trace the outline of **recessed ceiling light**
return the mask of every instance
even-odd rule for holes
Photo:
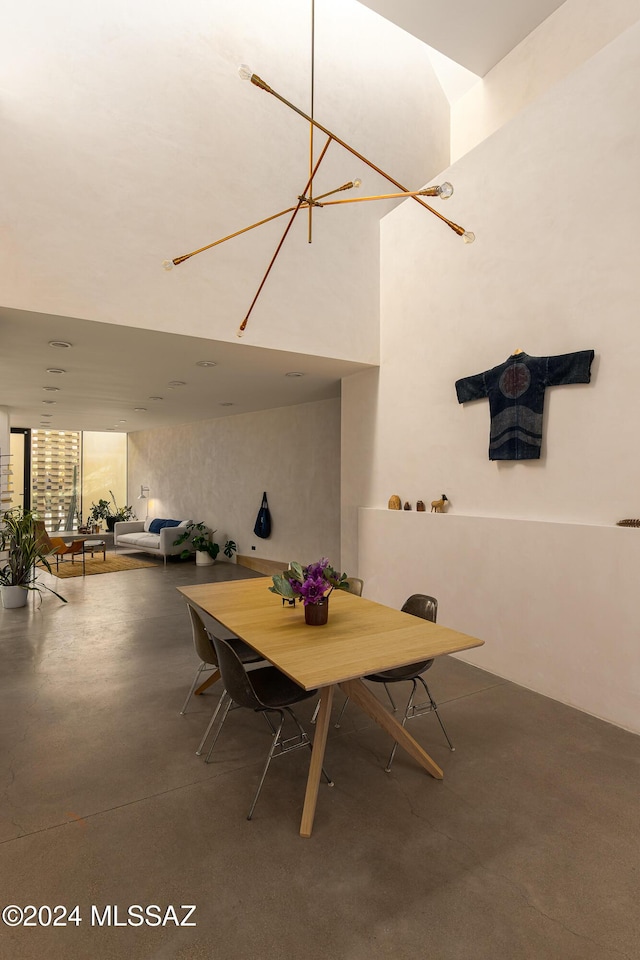
[[[51,418],[53,416],[52,414],[44,413],[40,415],[43,419],[47,418]]]
[[[123,419],[119,420],[119,423],[126,423],[127,421],[126,419]]]
[[[108,427],[104,429],[109,432],[113,432],[115,429],[115,427]]]
[[[53,340],[49,342],[48,346],[64,349],[69,348],[73,345],[70,342],[61,340]]]
[[[163,397],[157,396],[150,396],[149,399],[154,401],[158,401],[163,400]]]
[[[196,361],[196,365],[202,367],[214,367],[218,364],[216,362],[208,360],[207,360]]]
[[[229,407],[234,405],[234,403],[232,402],[220,402],[219,406]]]
[[[142,407],[138,407],[133,409],[136,412],[146,412],[147,408]]]
[[[66,370],[59,368],[51,367],[53,368],[47,368],[46,371],[49,374],[65,374]]]
[[[51,392],[58,392],[60,388],[53,386],[45,386],[44,385],[43,390]]]
[[[49,400],[42,400],[44,401],[40,401],[44,404],[50,405],[54,405],[56,402],[57,401]]]
[[[303,377],[305,374],[302,372],[293,371],[291,372],[287,372],[284,376],[291,378],[296,378]]]
[[[168,383],[169,386],[173,388],[180,387],[186,385],[186,381],[177,380],[173,380]]]

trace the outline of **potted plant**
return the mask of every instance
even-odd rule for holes
[[[212,531],[202,522],[197,523],[190,521],[184,528],[183,532],[174,542],[175,546],[188,542],[190,547],[185,548],[179,556],[183,559],[187,559],[195,550],[196,565],[209,565],[214,563],[220,551],[220,545],[212,539],[217,530]],[[237,546],[234,540],[227,540],[223,550],[224,554],[230,559],[237,550]]]
[[[281,574],[272,577],[273,585],[269,590],[294,603],[296,599],[301,599],[305,608],[305,623],[312,625],[321,625],[327,623],[328,613],[328,599],[334,589],[349,590],[346,573],[339,574],[329,563],[328,558],[323,558],[317,562],[304,566],[295,561]]]
[[[102,521],[106,524],[107,520],[110,515],[110,505],[108,500],[104,499],[100,499],[97,504],[93,501],[87,520],[88,525],[92,527],[92,532],[97,533]]]
[[[132,507],[128,506],[118,507],[115,496],[111,490],[109,490],[115,508],[107,519],[107,529],[112,533],[116,522],[131,520],[136,518]]]
[[[65,598],[49,587],[37,581],[36,564],[41,564],[51,574],[51,566],[38,541],[34,515],[30,512],[18,508],[4,513],[0,530],[0,551],[8,555],[0,561],[0,591],[5,609],[25,606],[29,591],[36,591],[41,595],[43,590],[48,590],[62,601],[67,602]]]
[[[113,532],[115,522],[136,519],[133,510],[131,506],[118,507],[113,491],[109,490],[113,503],[114,509],[112,509],[110,501],[105,499],[99,499],[98,504],[92,502],[91,510],[88,519],[88,523],[92,526],[99,525],[101,521],[105,521],[108,532]]]

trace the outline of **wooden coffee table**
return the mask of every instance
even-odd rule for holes
[[[103,556],[103,560],[106,560],[106,543],[104,540],[96,539],[89,539],[84,542],[83,551],[84,554],[90,553],[93,560],[94,556],[94,552],[102,552]]]

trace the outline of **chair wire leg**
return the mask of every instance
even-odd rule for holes
[[[196,752],[197,757],[201,755],[208,737],[214,725],[220,711],[227,696],[226,690],[223,690],[217,705],[214,711]]]
[[[314,710],[311,718],[310,721],[311,724],[315,724],[316,722],[320,707],[320,699],[318,699],[314,708]]]
[[[258,799],[272,758],[279,741],[285,717],[283,711],[279,710],[277,711],[280,715],[280,721],[276,729],[266,761],[259,784],[252,802],[249,812],[247,816],[247,820],[251,820]]]
[[[301,724],[296,716],[290,708],[285,708],[292,718],[300,731],[302,738],[306,738],[309,749],[313,752],[313,745]],[[333,786],[335,785],[323,767],[321,773],[324,776],[328,786]]]
[[[428,686],[425,680],[420,676],[418,678],[423,685],[430,702],[431,707],[437,718],[451,751],[454,752],[455,748],[450,739],[447,732],[438,710],[437,705],[430,693]]]
[[[209,764],[211,755],[219,737],[222,728],[224,724],[229,711],[233,703],[233,699],[226,693],[227,701],[224,706],[222,716],[220,720],[212,743],[204,762]]]
[[[416,691],[416,680],[412,679],[412,690],[406,706],[403,718],[400,725],[405,728],[409,713],[412,706]],[[387,765],[385,768],[385,772],[390,772],[391,768],[398,746],[397,740],[394,743]]]
[[[388,686],[387,683],[384,683],[384,686],[393,709],[393,712],[397,712],[397,708],[392,697]]]
[[[341,721],[347,705],[350,698],[346,697],[334,726],[336,728],[340,728]]]
[[[180,715],[184,715],[186,711],[187,706],[196,687],[199,678],[202,671],[206,669],[206,665],[204,661],[202,661],[196,672],[194,679],[192,683],[185,701],[180,711]]]

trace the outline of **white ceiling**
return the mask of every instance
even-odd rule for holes
[[[339,395],[341,378],[366,368],[363,364],[253,347],[246,343],[223,342],[4,308],[0,307],[0,405],[10,407],[12,426],[37,428],[49,422],[52,429],[133,431],[318,400]],[[366,0],[364,4],[480,76],[485,73],[557,7],[561,0],[488,0],[483,4],[470,0]],[[53,338],[74,344],[70,349],[55,349],[48,345]],[[214,360],[217,366],[207,369],[196,366],[197,360]],[[64,368],[65,374],[46,374],[51,367]],[[185,386],[169,387],[171,380],[185,381]],[[304,377],[285,377],[287,372],[303,372]]]
[[[363,364],[193,337],[0,308],[0,340],[2,347],[0,403],[11,397],[11,424],[24,427],[96,431],[113,430],[126,432],[216,418],[340,396],[340,379],[368,368]],[[70,348],[50,347],[51,340],[69,342]],[[198,361],[214,361],[215,367],[198,367]],[[65,373],[46,373],[52,368],[63,369]],[[287,373],[303,373],[303,377],[289,377]],[[183,381],[183,385],[170,386],[172,382]]]

